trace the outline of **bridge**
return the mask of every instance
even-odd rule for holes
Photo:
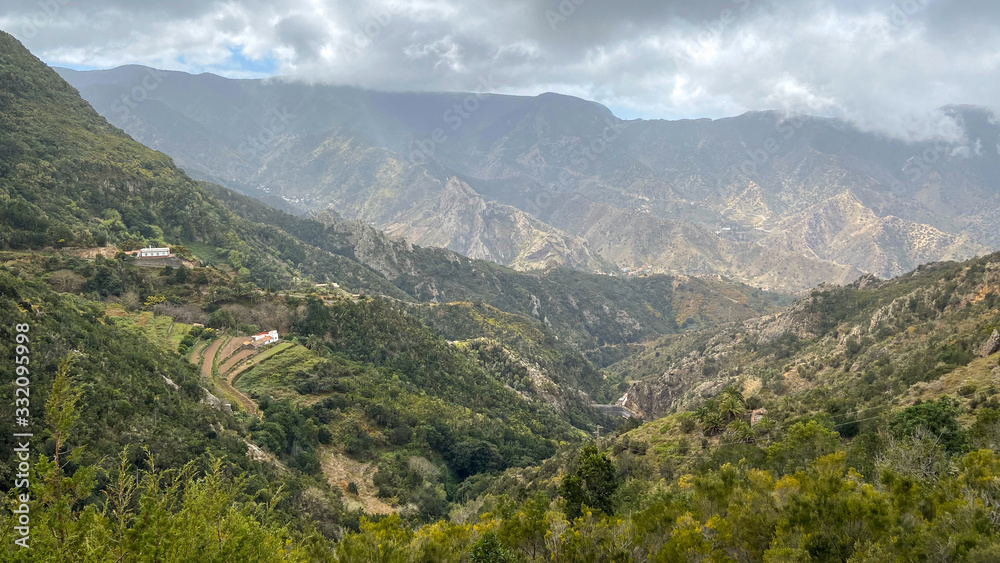
[[[613,416],[620,416],[624,418],[637,418],[638,415],[626,407],[617,404],[611,405],[594,404],[593,407],[602,413]]]

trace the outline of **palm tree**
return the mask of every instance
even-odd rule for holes
[[[745,399],[743,395],[738,386],[734,384],[728,384],[723,390],[721,394],[722,397],[734,397],[740,401],[741,403],[745,403]]]
[[[715,411],[711,411],[706,413],[705,417],[702,421],[704,425],[704,430],[705,434],[710,436],[720,433],[725,427],[725,422],[721,414]]]
[[[727,437],[730,441],[751,444],[755,442],[757,436],[753,429],[744,420],[735,420],[727,426]]]
[[[745,412],[745,408],[740,397],[735,395],[726,394],[721,399],[719,403],[719,413],[723,420],[727,423],[742,417]]]
[[[717,401],[713,399],[709,399],[698,407],[695,409],[695,417],[700,421],[704,423],[707,416],[718,411],[718,405]]]

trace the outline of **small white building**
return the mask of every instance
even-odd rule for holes
[[[256,348],[276,342],[280,339],[277,329],[266,332],[262,332],[258,334],[251,336],[249,340],[245,341],[243,344],[244,347]]]
[[[159,248],[150,247],[139,250],[138,257],[141,258],[149,258],[168,257],[170,256],[170,252],[169,248]]]

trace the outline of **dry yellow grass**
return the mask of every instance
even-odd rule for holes
[[[378,498],[376,494],[377,490],[373,483],[373,477],[377,473],[377,469],[373,464],[360,462],[349,458],[342,454],[334,452],[327,448],[321,448],[319,454],[323,471],[331,485],[338,487],[346,494],[344,500],[347,508],[352,508],[350,504],[360,505],[367,513],[376,514],[389,514],[395,511],[393,507]],[[349,482],[354,482],[358,488],[357,496],[348,494],[347,490]]]

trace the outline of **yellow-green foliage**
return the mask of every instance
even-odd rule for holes
[[[238,388],[244,391],[253,391],[261,393],[272,393],[286,391],[293,387],[294,381],[290,378],[291,374],[298,370],[308,370],[322,359],[303,346],[286,343],[280,343],[270,349],[263,351],[260,355],[252,357],[253,366],[242,372],[237,384]]]
[[[122,307],[111,304],[108,308],[108,315],[117,319],[120,324],[138,331],[142,334],[151,342],[165,350],[176,351],[182,339],[191,329],[192,325],[184,323],[175,323],[172,317],[164,315],[155,315],[150,311],[143,311],[135,313],[129,313]]]
[[[645,495],[640,509],[616,515],[585,509],[580,517],[568,522],[560,503],[540,494],[521,503],[487,498],[476,525],[441,522],[410,531],[392,517],[377,524],[365,523],[359,533],[349,534],[337,549],[343,562],[380,552],[385,560],[414,561],[429,553],[438,561],[461,561],[477,538],[489,530],[497,530],[504,549],[517,555],[519,561],[717,561],[724,562],[805,561],[910,561],[924,553],[938,553],[948,560],[990,561],[998,552],[998,527],[988,508],[1000,501],[1000,496],[993,484],[1000,478],[1000,453],[979,449],[956,460],[954,469],[931,481],[916,482],[887,467],[882,469],[879,483],[871,483],[847,465],[842,451],[814,459],[800,470],[785,474],[730,463],[696,475],[687,474]]]
[[[15,520],[6,516],[0,524],[0,559],[12,562],[90,563],[131,562],[303,562],[308,560],[303,549],[283,526],[273,523],[271,509],[248,498],[245,492],[248,482],[245,477],[228,478],[219,459],[213,462],[206,473],[199,475],[190,464],[179,470],[154,470],[136,471],[128,466],[128,454],[123,454],[119,465],[109,472],[93,466],[79,467],[71,478],[63,476],[55,464],[43,455],[39,457],[32,475],[30,549],[22,549],[12,542],[20,536],[13,528]],[[4,499],[5,510],[13,509],[20,503],[11,495]],[[95,489],[99,476],[109,482],[101,492]],[[92,493],[100,497],[97,503],[82,504]]]

